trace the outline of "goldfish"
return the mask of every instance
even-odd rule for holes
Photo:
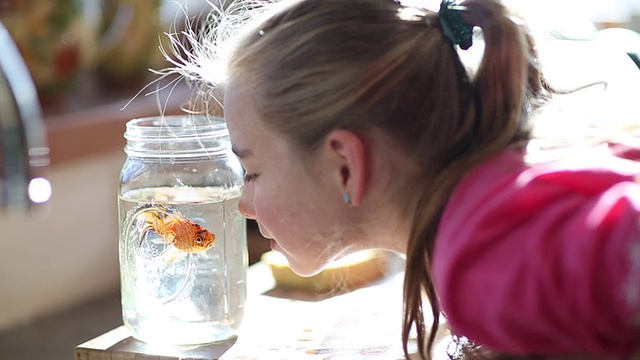
[[[192,221],[179,212],[164,205],[151,202],[132,209],[132,219],[140,226],[140,247],[146,235],[149,231],[153,231],[167,243],[171,243],[176,248],[181,251],[188,253],[196,253],[204,251],[210,248],[214,245],[216,237],[203,226]]]

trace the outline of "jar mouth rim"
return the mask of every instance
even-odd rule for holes
[[[228,136],[228,130],[225,121],[223,117],[200,115],[171,115],[161,116],[153,116],[137,118],[131,120],[127,122],[124,137],[128,140],[139,140],[143,138],[150,140],[150,138],[177,138],[212,137]]]

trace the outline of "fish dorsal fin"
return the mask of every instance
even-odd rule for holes
[[[123,225],[124,225],[124,230],[133,225],[133,222],[137,219],[140,214],[147,212],[155,212],[160,213],[164,217],[171,215],[172,216],[184,217],[180,212],[173,208],[167,205],[158,203],[152,199],[148,202],[140,204],[129,210],[126,215]]]

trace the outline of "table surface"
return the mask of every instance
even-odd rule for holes
[[[75,360],[107,360],[150,359],[158,360],[181,359],[218,359],[225,360],[248,359],[325,359],[329,360],[348,359],[403,359],[401,340],[402,287],[403,283],[402,260],[390,255],[386,276],[372,284],[347,293],[321,296],[314,296],[296,291],[277,288],[268,266],[262,263],[253,264],[248,271],[248,295],[244,320],[235,338],[213,344],[190,348],[162,347],[148,345],[132,338],[126,328],[122,326],[78,346],[75,352]]]

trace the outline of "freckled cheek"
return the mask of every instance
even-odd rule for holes
[[[253,209],[256,219],[264,227],[270,231],[274,231],[278,232],[278,230],[281,226],[281,222],[285,221],[289,216],[289,209],[281,202],[279,198],[268,192],[264,194],[260,192],[256,192],[253,203]]]
[[[254,214],[256,217],[262,221],[264,219],[268,219],[271,212],[271,209],[274,205],[272,201],[268,198],[263,197],[259,191],[258,193],[253,196],[252,202]]]
[[[258,188],[252,183],[246,183],[241,194],[239,204],[239,211],[247,218],[256,220],[262,224],[270,224],[279,217],[278,214],[282,215],[282,211],[278,210],[278,203],[277,197],[274,197],[274,191],[262,188]]]

